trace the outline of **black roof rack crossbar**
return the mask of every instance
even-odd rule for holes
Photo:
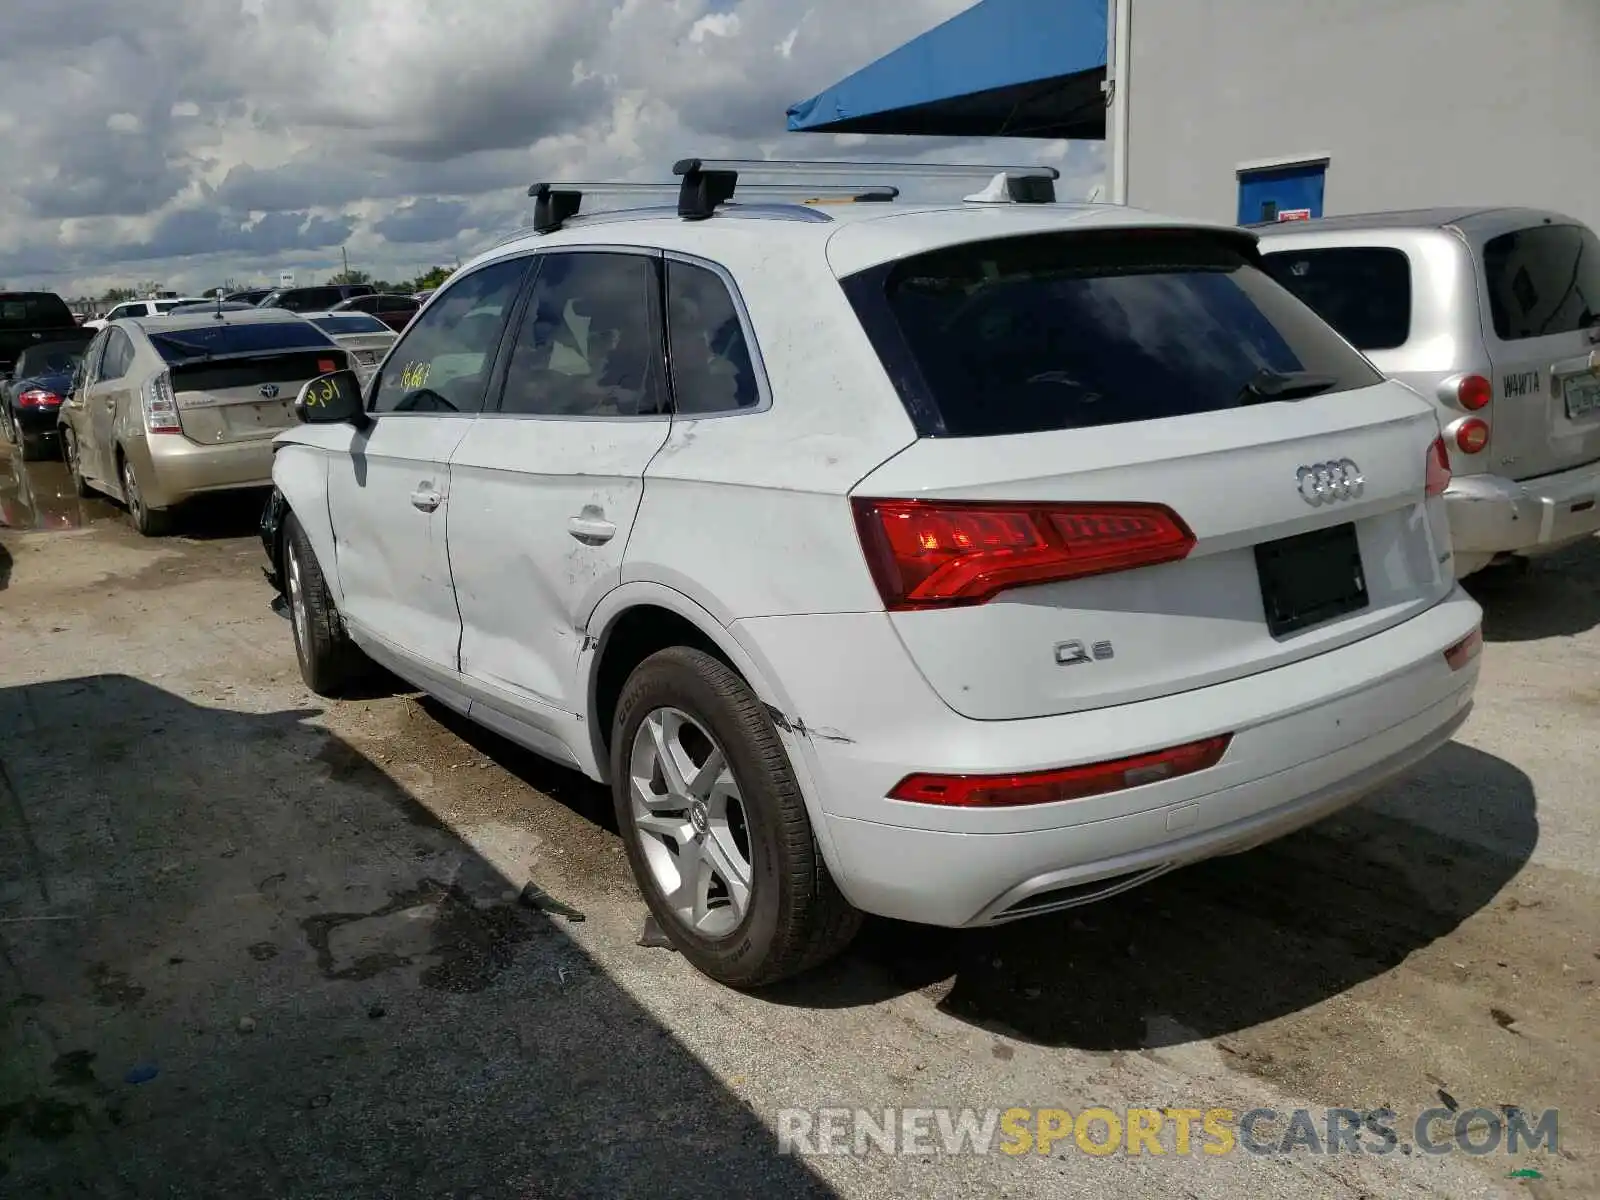
[[[541,182],[530,187],[528,194],[536,199],[532,229],[537,233],[551,233],[579,214],[585,195],[641,195],[677,192],[678,198],[677,214],[691,220],[705,219],[732,196],[731,185],[724,197],[717,182],[689,177],[677,183],[619,182]],[[770,201],[786,199],[805,204],[892,202],[899,194],[899,188],[886,185],[805,185],[787,183],[744,184],[739,193]]]
[[[553,232],[579,214],[585,194],[635,194],[677,190],[677,215],[688,220],[705,220],[738,193],[795,197],[805,203],[852,203],[892,201],[899,195],[898,187],[882,183],[814,184],[816,177],[858,180],[874,178],[944,178],[982,180],[989,186],[971,200],[1033,204],[1054,203],[1060,171],[1053,166],[926,163],[901,161],[881,162],[684,158],[673,165],[677,184],[593,182],[536,183],[527,192],[535,201],[533,228],[538,233]],[[740,183],[741,175],[774,176],[787,182]]]

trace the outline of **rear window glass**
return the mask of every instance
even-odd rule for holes
[[[23,351],[17,362],[17,374],[19,378],[49,374],[71,374],[81,361],[87,348],[87,338],[80,344],[58,343],[30,347]]]
[[[1530,228],[1492,238],[1484,247],[1483,264],[1495,334],[1503,341],[1521,340],[1587,329],[1600,323],[1600,239],[1586,227],[1575,225],[1549,225]]]
[[[332,316],[311,318],[311,322],[330,335],[343,335],[381,333],[391,333],[390,328],[372,316],[356,313],[344,313]]]
[[[0,293],[0,328],[33,328],[71,326],[76,323],[71,311],[60,297],[52,293]]]
[[[941,249],[861,273],[845,281],[846,290],[923,436],[982,436],[1101,426],[1216,411],[1259,401],[1264,390],[1304,396],[1367,387],[1382,377],[1308,308],[1255,265],[1248,248],[1222,235],[1155,231],[1031,235]]]
[[[246,324],[216,324],[171,331],[147,331],[150,340],[168,363],[176,363],[209,356],[276,352],[295,349],[332,347],[335,343],[309,322],[296,320],[277,322],[254,322]]]
[[[1316,312],[1361,351],[1396,349],[1408,341],[1411,321],[1412,291],[1409,257],[1399,249],[1377,247],[1351,247],[1268,253],[1263,256],[1267,272]]]

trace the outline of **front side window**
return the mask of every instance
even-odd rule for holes
[[[512,258],[489,264],[456,281],[422,319],[412,324],[387,357],[369,404],[374,413],[477,413],[484,407],[488,378],[503,331],[528,266],[528,258]]]
[[[1581,225],[1543,225],[1508,233],[1489,240],[1483,249],[1483,267],[1494,329],[1500,341],[1514,341],[1585,330],[1600,324],[1600,238]]]
[[[666,411],[663,360],[657,322],[652,319],[652,300],[656,284],[656,260],[639,254],[579,252],[544,255],[511,354],[500,411],[531,416],[629,417],[661,415]],[[420,320],[430,320],[438,301]]]
[[[1409,339],[1412,304],[1411,270],[1408,256],[1399,249],[1380,247],[1345,247],[1263,253],[1265,269],[1276,281],[1304,302],[1357,348],[1366,352],[1402,347]]]
[[[934,250],[863,272],[842,283],[923,436],[988,436],[1093,427],[1169,418],[1373,386],[1382,376],[1311,310],[1256,265],[1256,257],[1234,237],[1214,231],[1154,230],[1033,234]]]
[[[667,319],[671,357],[672,385],[675,413],[688,416],[737,411],[758,406],[760,393],[753,363],[735,304],[723,279],[711,269],[674,260],[667,263]]]

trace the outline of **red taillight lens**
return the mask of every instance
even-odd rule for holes
[[[914,774],[901,781],[890,793],[891,799],[952,807],[1004,807],[1041,804],[1085,798],[1154,783],[1207,769],[1219,763],[1231,741],[1231,735],[1223,735],[1155,752],[1095,764],[1014,775],[952,775]]]
[[[1480,626],[1470,634],[1444,651],[1444,659],[1452,671],[1459,671],[1481,653],[1482,645],[1482,634]]]
[[[1489,379],[1474,374],[1463,378],[1457,386],[1457,404],[1466,411],[1478,411],[1487,406],[1492,399],[1493,393],[1492,383]]]
[[[889,610],[980,604],[1007,588],[1060,581],[1179,560],[1189,555],[1196,538],[1179,517],[1164,505],[1137,503],[1092,503],[1052,505],[869,499],[852,500],[860,540],[881,596]]]
[[[1430,497],[1443,495],[1452,479],[1447,446],[1442,436],[1435,439],[1428,451],[1426,461],[1426,494]]]
[[[331,359],[319,359],[317,364],[319,373],[324,374],[329,374],[334,372],[339,369],[335,361]]]
[[[1490,437],[1490,427],[1484,420],[1473,418],[1464,421],[1456,428],[1455,439],[1458,447],[1464,454],[1475,454],[1481,452],[1488,444]]]
[[[19,394],[17,401],[19,407],[32,408],[58,407],[61,402],[61,397],[55,393],[46,389],[29,389]]]

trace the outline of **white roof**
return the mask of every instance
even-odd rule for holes
[[[543,235],[531,231],[509,238],[465,264],[463,269],[514,254],[558,246],[621,245],[702,254],[720,261],[794,251],[805,245],[823,249],[836,274],[842,277],[882,263],[948,245],[1042,232],[1144,227],[1213,229],[1252,239],[1255,235],[1236,226],[1165,215],[1117,205],[1065,203],[1041,204],[989,204],[967,203],[916,205],[888,202],[833,205],[728,205],[708,220],[690,221],[677,216],[674,208],[664,206],[630,213],[597,211],[593,220],[578,219],[562,229]]]

